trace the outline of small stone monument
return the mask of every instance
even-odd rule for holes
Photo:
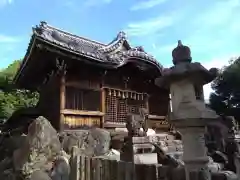
[[[126,127],[128,131],[128,135],[125,139],[125,141],[120,158],[122,161],[131,162],[135,162],[135,157],[136,145],[140,145],[140,149],[142,144],[144,146],[148,145],[151,149],[152,145],[148,143],[150,142],[149,141],[147,137],[147,130],[148,132],[147,123],[148,113],[146,109],[142,108],[140,108],[139,111],[140,114],[128,114],[127,116],[126,123]],[[141,127],[143,130],[143,132],[140,131]]]
[[[207,156],[207,150],[205,146],[205,141],[204,137],[206,125],[210,122],[217,120],[218,117],[215,112],[205,106],[203,91],[203,85],[212,81],[217,76],[217,69],[213,68],[209,70],[205,69],[199,62],[190,62],[192,61],[190,48],[186,46],[182,45],[181,41],[178,41],[178,46],[172,51],[173,62],[174,66],[170,68],[165,69],[162,74],[162,77],[156,79],[155,83],[159,86],[169,88],[170,90],[172,102],[172,111],[169,116],[170,122],[182,135],[183,146],[183,160],[185,164],[186,178],[188,180],[203,180],[211,179],[207,165],[209,160]]]

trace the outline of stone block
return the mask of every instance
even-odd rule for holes
[[[138,144],[149,143],[150,142],[148,137],[132,137],[132,140],[133,144]]]

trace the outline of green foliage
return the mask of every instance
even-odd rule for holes
[[[31,92],[27,90],[19,90],[15,88],[13,83],[13,79],[22,61],[18,60],[16,61],[15,61],[6,68],[1,71],[0,72],[0,118],[2,119],[6,119],[11,116],[12,113],[19,108],[26,107],[30,107],[35,106],[38,101],[38,93],[34,92]]]
[[[240,120],[240,68],[240,56],[239,58],[233,61],[231,61],[229,65],[223,68],[220,72],[219,76],[213,81],[212,86],[212,87],[215,92],[210,95],[210,107],[215,110],[218,114],[234,116],[236,119]]]

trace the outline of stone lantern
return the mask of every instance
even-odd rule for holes
[[[174,66],[164,70],[161,77],[156,79],[156,85],[170,89],[172,104],[172,111],[169,116],[170,123],[182,134],[183,148],[183,159],[185,166],[186,176],[187,180],[200,179],[210,179],[210,174],[207,165],[208,163],[207,150],[205,146],[205,142],[204,135],[207,124],[218,119],[218,117],[215,112],[205,106],[203,90],[203,85],[212,81],[217,76],[217,69],[213,68],[209,70],[205,69],[199,62],[192,62],[190,47],[182,45],[181,41],[178,41],[178,45],[172,52],[173,62]]]

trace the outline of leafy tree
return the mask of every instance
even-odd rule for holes
[[[240,121],[240,57],[235,60],[231,60],[229,65],[222,68],[220,72],[218,77],[213,81],[212,86],[212,87],[214,91],[215,92],[210,95],[210,107],[215,110],[218,114],[222,115],[226,115],[233,116],[239,121]]]
[[[15,88],[13,83],[13,79],[21,63],[21,60],[16,60],[6,68],[1,71],[0,72],[0,118],[2,119],[6,119],[11,116],[12,113],[19,108],[26,107],[30,107],[36,105],[36,104],[38,100],[38,94],[35,92],[31,92],[27,90],[20,90]]]

